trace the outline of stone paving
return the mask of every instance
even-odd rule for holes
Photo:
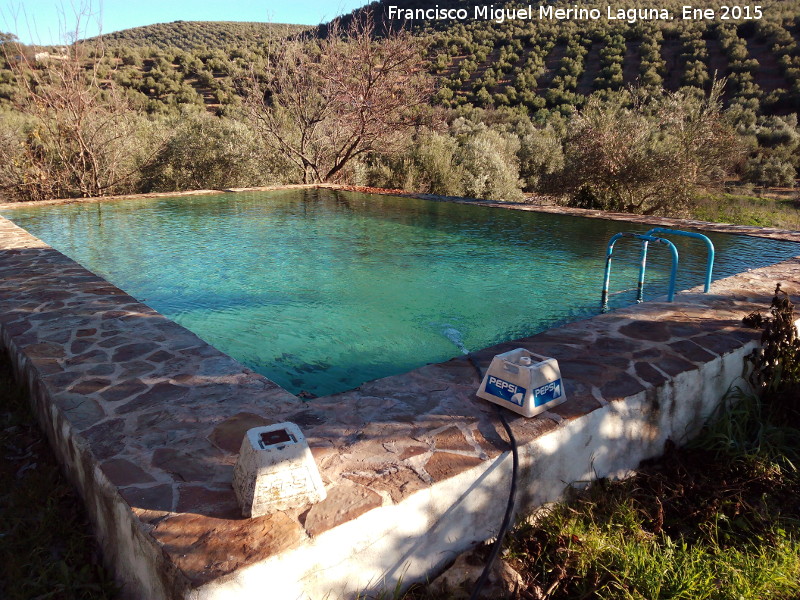
[[[475,398],[478,379],[473,367],[464,357],[363,384],[353,391],[305,402],[252,371],[0,217],[0,331],[18,369],[57,410],[72,435],[132,511],[135,525],[172,566],[170,588],[191,589],[305,542],[378,507],[398,504],[417,492],[496,458],[509,449],[490,405]],[[607,404],[665,384],[671,378],[757,339],[760,332],[742,327],[740,318],[756,308],[765,311],[777,282],[793,293],[800,291],[800,257],[780,264],[748,272],[714,283],[710,294],[680,293],[675,303],[652,302],[620,310],[474,353],[484,370],[495,354],[520,346],[558,359],[569,401],[536,418],[511,418],[512,428],[521,445]],[[285,421],[297,423],[308,440],[329,495],[324,502],[249,520],[242,519],[231,486],[232,471],[244,432],[251,427]],[[800,242],[797,232],[783,232],[782,238]]]

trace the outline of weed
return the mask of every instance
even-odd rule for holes
[[[761,396],[772,414],[766,416],[777,421],[785,421],[795,426],[800,426],[800,342],[795,325],[794,307],[785,291],[777,284],[770,308],[771,318],[763,319],[764,327],[760,347],[753,351],[745,360],[753,367],[749,378],[755,389]],[[755,320],[752,314],[746,318],[751,321]]]
[[[794,427],[777,423],[771,418],[761,398],[752,391],[734,387],[726,395],[701,436],[689,446],[714,452],[719,460],[730,460],[761,461],[777,468],[795,471],[800,464],[800,430]]]
[[[791,198],[771,198],[726,194],[711,196],[702,196],[696,199],[692,209],[692,218],[708,221],[763,227],[775,227],[795,230],[800,228],[800,211],[797,206],[796,200]]]

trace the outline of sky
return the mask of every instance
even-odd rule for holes
[[[0,0],[0,31],[14,32],[22,42],[49,45],[64,42],[66,33],[75,31],[76,15],[91,15],[88,19],[84,16],[81,37],[95,36],[101,28],[103,34],[138,26],[182,20],[215,21],[248,21],[316,25],[368,3],[368,0],[103,0],[38,0]]]

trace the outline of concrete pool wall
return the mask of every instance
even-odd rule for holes
[[[502,518],[510,477],[510,453],[500,425],[488,404],[475,398],[478,380],[468,360],[460,358],[364,384],[355,390],[306,403],[248,369],[9,222],[0,217],[0,334],[17,372],[28,388],[38,417],[68,473],[83,495],[107,559],[130,598],[336,598],[426,577],[469,546],[494,534]],[[741,317],[757,308],[765,312],[777,282],[794,295],[800,290],[800,257],[715,282],[710,294],[682,293],[675,303],[647,302],[474,353],[484,369],[494,354],[519,346],[559,358],[569,401],[534,419],[510,419],[521,450],[520,514],[559,497],[567,485],[602,476],[624,476],[643,459],[660,454],[667,439],[680,442],[697,430],[742,371],[742,357],[754,348],[760,332],[741,326]],[[249,427],[286,420],[297,423],[308,439],[329,495],[322,503],[248,520],[241,518],[229,483],[243,433]],[[776,237],[798,241],[797,233],[773,232]]]

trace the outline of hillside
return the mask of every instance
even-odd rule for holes
[[[101,76],[125,88],[133,107],[151,113],[169,113],[182,105],[203,105],[211,112],[220,114],[239,103],[234,82],[236,76],[260,64],[264,58],[266,44],[271,41],[314,29],[304,25],[240,22],[175,21],[127,29],[102,36]],[[0,107],[13,102],[15,90],[7,61],[10,56],[24,53],[30,63],[36,65],[35,55],[42,52],[58,55],[62,51],[56,46],[27,46],[17,43],[14,36],[0,32],[0,45],[4,40],[15,47],[11,52],[0,52]],[[99,39],[89,37],[86,41],[91,47]]]
[[[247,186],[309,180],[308,157],[297,163],[294,142],[307,143],[306,126],[313,128],[315,156],[323,156],[351,123],[378,123],[395,138],[357,154],[343,154],[351,162],[311,174],[311,180],[337,179],[359,185],[514,201],[527,193],[552,195],[578,206],[637,212],[687,214],[702,193],[716,192],[726,182],[773,187],[794,186],[800,163],[797,111],[800,105],[800,0],[764,0],[759,9],[726,15],[718,8],[681,17],[683,0],[638,0],[638,6],[606,17],[606,5],[558,0],[532,4],[477,4],[475,0],[440,0],[438,6],[416,0],[383,0],[371,6],[380,29],[390,6],[417,39],[425,61],[403,35],[374,46],[356,35],[349,46],[323,39],[332,27],[279,29],[265,25],[233,23],[174,23],[120,32],[108,36],[107,43],[40,50],[19,45],[12,36],[0,35],[0,157],[0,186],[10,197],[33,199],[61,196]],[[378,99],[354,88],[374,81],[374,72],[427,94],[420,102],[441,106],[441,111],[416,110],[413,133],[386,126],[400,112],[394,108],[377,118],[347,116],[352,108],[375,112],[406,96],[406,90],[389,90]],[[112,154],[100,145],[95,154],[127,160],[127,179],[111,179],[122,170],[110,163],[106,183],[72,171],[87,164],[82,144],[85,139],[121,146]],[[74,111],[62,101],[87,98],[92,118],[71,119]],[[417,15],[432,8],[465,11],[454,19]],[[412,70],[396,77],[388,56],[398,56]],[[639,177],[644,187],[618,183],[620,174]],[[105,127],[104,111],[119,119],[119,127]],[[254,90],[252,106],[243,106],[246,91]],[[480,5],[492,10],[491,17],[474,14]],[[289,47],[279,35],[288,35],[301,43]],[[367,8],[340,19],[345,24]],[[430,71],[434,86],[419,73]],[[319,116],[308,107],[323,106]],[[44,139],[39,124],[49,126]]]
[[[472,18],[479,0],[441,0],[435,4],[441,9],[462,8],[471,15],[465,21],[387,19],[389,6],[413,10],[433,6],[422,0],[380,0],[340,18],[342,25],[370,10],[378,24],[405,25],[427,41],[431,71],[438,80],[437,102],[446,107],[521,107],[533,113],[543,109],[568,113],[583,105],[589,95],[607,95],[631,85],[674,90],[686,86],[708,90],[714,78],[727,77],[725,101],[760,114],[783,114],[797,111],[800,101],[800,0],[763,0],[761,18],[740,13],[741,18],[722,20],[721,2],[694,3],[715,8],[715,20],[649,19],[606,19],[606,4],[580,3],[581,8],[599,7],[601,19],[506,19],[502,22]],[[326,25],[315,30],[302,26],[259,23],[179,21],[124,30],[104,36],[115,81],[130,89],[132,101],[149,112],[162,112],[180,104],[201,103],[217,114],[238,103],[234,77],[264,60],[264,44],[268,39],[307,30],[325,36]],[[663,0],[657,4],[679,16],[684,0]],[[560,0],[544,4],[564,8],[578,5]],[[8,98],[0,73],[0,101]],[[628,4],[653,7],[651,0]],[[497,4],[495,8],[514,8],[515,3]]]
[[[104,42],[110,46],[151,47],[161,49],[176,48],[186,51],[196,50],[201,48],[232,47],[248,48],[253,47],[275,37],[281,37],[309,29],[309,26],[298,25],[247,22],[206,21],[177,21],[169,23],[161,23],[128,29],[103,35]]]
[[[580,106],[591,93],[606,94],[632,84],[675,91],[684,85],[708,90],[713,78],[727,77],[726,102],[736,101],[767,113],[795,112],[800,106],[800,0],[769,0],[759,3],[762,15],[747,11],[733,12],[721,8],[724,2],[692,2],[693,7],[711,7],[716,18],[682,20],[683,0],[671,0],[619,3],[626,8],[625,18],[608,18],[607,4],[594,2],[566,2],[534,3],[532,18],[510,19],[501,10],[495,13],[502,22],[474,17],[477,0],[442,0],[435,4],[441,9],[463,8],[470,17],[463,22],[405,19],[405,26],[430,39],[432,70],[440,80],[439,101],[446,106],[472,105],[482,107],[523,106],[531,110]],[[377,21],[397,26],[404,21],[389,18],[390,5],[405,11],[432,7],[422,0],[380,0],[341,18],[343,25],[369,10]],[[539,4],[565,8],[597,9],[600,18],[541,19],[537,9]],[[650,10],[629,11],[629,7],[648,8],[656,7],[668,10],[671,20],[654,19]],[[491,5],[499,9],[528,8],[526,3],[510,3]]]

